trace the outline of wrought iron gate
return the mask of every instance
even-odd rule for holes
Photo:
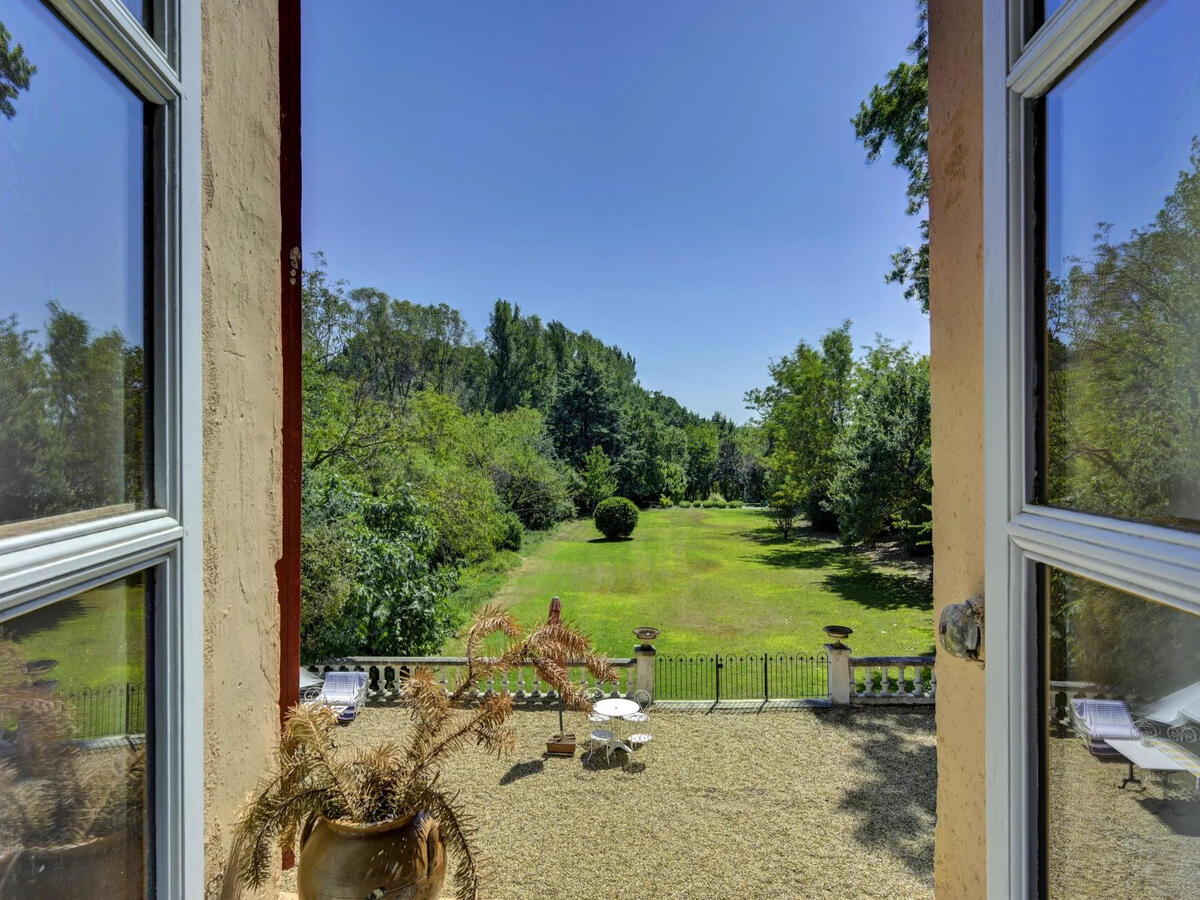
[[[675,655],[659,653],[655,659],[655,698],[662,700],[743,700],[814,699],[828,697],[826,654],[811,655],[780,653]]]

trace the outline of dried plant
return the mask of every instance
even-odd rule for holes
[[[0,795],[6,801],[0,805],[0,847],[29,849],[62,846],[111,834],[128,826],[139,827],[144,815],[145,749],[84,753],[72,740],[72,717],[69,705],[33,679],[17,648],[10,639],[0,638],[0,728],[5,746],[4,759],[0,761]]]
[[[249,886],[260,887],[271,875],[271,850],[277,843],[294,848],[295,837],[318,816],[365,825],[387,821],[424,809],[438,821],[443,841],[457,862],[452,879],[458,898],[478,898],[481,886],[481,864],[473,845],[474,823],[457,794],[441,782],[441,765],[453,754],[473,745],[502,756],[515,748],[515,734],[506,722],[514,704],[508,692],[481,693],[479,686],[497,672],[529,667],[558,692],[570,708],[588,710],[591,704],[579,686],[570,684],[568,664],[584,666],[598,681],[616,681],[614,671],[593,649],[588,639],[569,625],[546,624],[524,637],[514,618],[491,604],[477,613],[466,635],[467,666],[449,694],[436,680],[430,668],[417,667],[402,688],[402,700],[409,708],[413,726],[405,746],[390,743],[349,752],[339,751],[336,742],[337,721],[331,710],[318,706],[295,706],[288,712],[275,776],[253,796],[238,825],[238,840],[243,849],[239,875]],[[482,651],[494,635],[503,635],[506,644],[497,656],[482,656]]]

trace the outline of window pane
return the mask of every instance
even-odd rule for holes
[[[32,527],[2,528],[2,524],[103,508],[132,509],[147,506],[145,338],[147,264],[143,175],[145,105],[54,16],[34,0],[11,0],[0,11],[13,55],[20,46],[19,88],[0,112],[0,339],[0,534]]]
[[[145,897],[147,729],[147,618],[152,578],[140,573],[0,623],[0,761],[0,873],[0,897],[94,897],[100,884],[106,897]]]
[[[1112,897],[1129,893],[1145,899],[1194,896],[1200,880],[1200,682],[1200,618],[1056,570],[1043,571],[1047,582],[1050,727],[1046,739],[1046,862],[1050,897]]]
[[[1046,96],[1045,260],[1046,338],[1045,460],[1040,495],[1050,505],[1192,529],[1200,522],[1200,143],[1200,73],[1194,49],[1200,44],[1200,4],[1180,1],[1145,4]]]

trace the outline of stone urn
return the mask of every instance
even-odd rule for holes
[[[440,897],[446,874],[446,860],[444,846],[436,820],[428,812],[421,811],[386,822],[362,825],[319,817],[302,841],[297,883],[300,900],[360,900],[372,896],[394,900],[436,900]]]

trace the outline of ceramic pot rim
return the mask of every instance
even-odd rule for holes
[[[318,817],[318,824],[323,824],[333,832],[343,837],[350,838],[363,838],[370,837],[404,827],[411,823],[420,812],[414,811],[393,819],[375,823],[363,824],[347,820],[331,819],[322,815]]]

